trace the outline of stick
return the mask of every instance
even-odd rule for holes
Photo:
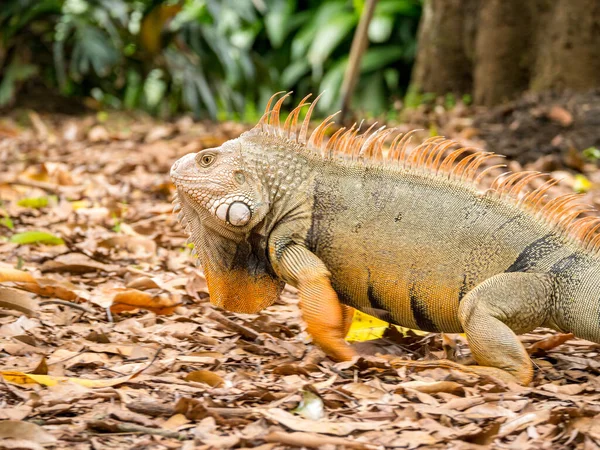
[[[376,447],[349,439],[338,437],[328,436],[320,434],[303,432],[297,432],[289,433],[278,431],[273,431],[264,437],[266,442],[279,443],[285,445],[297,447],[308,447],[317,448],[326,445],[340,446],[342,448],[371,449]]]
[[[87,423],[87,427],[92,430],[102,433],[134,433],[158,435],[170,438],[183,439],[186,437],[179,433],[167,430],[149,427],[128,423],[123,423],[108,419],[109,420],[103,420],[91,421]]]
[[[259,333],[247,327],[241,325],[213,310],[207,308],[205,316],[236,332],[245,337],[251,340],[256,340],[260,335]]]
[[[367,0],[361,15],[358,26],[353,38],[349,59],[341,89],[342,97],[342,102],[341,113],[339,117],[339,122],[343,124],[350,107],[350,103],[358,77],[360,70],[360,64],[362,56],[368,45],[368,27],[373,15],[377,0]]]
[[[41,306],[43,306],[51,304],[56,304],[64,306],[66,306],[88,313],[92,313],[94,312],[90,309],[81,305],[67,301],[63,300],[49,300],[38,303]]]

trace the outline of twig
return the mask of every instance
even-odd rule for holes
[[[44,301],[39,303],[40,306],[43,306],[51,304],[56,304],[73,308],[88,313],[92,313],[94,312],[90,309],[84,306],[71,302],[63,300],[59,300],[55,299],[56,300],[50,300]]]
[[[168,417],[175,414],[175,408],[171,406],[150,402],[136,401],[138,402],[132,402],[125,405],[130,411],[154,417]],[[225,418],[232,417],[246,417],[255,413],[255,409],[245,408],[208,407],[203,405],[208,412],[219,415]]]
[[[241,325],[215,311],[211,309],[207,309],[205,316],[213,320],[245,337],[251,340],[256,340],[261,334],[247,327]]]
[[[116,422],[118,421],[107,419],[109,420],[103,420],[91,421],[87,423],[87,427],[92,430],[102,433],[135,433],[156,435],[183,440],[186,436],[179,433],[167,430],[149,427],[128,423]]]
[[[303,432],[298,432],[288,433],[280,431],[273,431],[264,437],[266,442],[278,443],[289,446],[298,447],[305,447],[318,448],[325,445],[339,446],[343,448],[370,449],[376,448],[377,447],[345,438],[324,435],[320,434]]]
[[[348,64],[345,72],[341,90],[342,94],[342,102],[341,113],[339,117],[340,123],[343,123],[349,109],[352,96],[360,70],[360,63],[368,42],[368,27],[373,15],[377,0],[367,0],[364,6],[357,29],[353,38]]]

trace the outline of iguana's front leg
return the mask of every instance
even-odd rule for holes
[[[343,308],[330,282],[330,273],[320,259],[306,248],[299,244],[282,245],[280,241],[275,240],[270,246],[270,257],[277,272],[286,282],[294,286],[299,290],[300,306],[303,318],[307,324],[307,331],[312,337],[314,342],[331,358],[339,361],[350,360],[357,354],[344,339],[351,320],[352,309]]]

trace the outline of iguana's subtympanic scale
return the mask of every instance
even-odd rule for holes
[[[575,194],[546,201],[546,193],[555,182],[549,180],[533,191],[526,189],[529,182],[542,174],[527,172],[501,175],[484,193],[476,187],[484,172],[478,169],[492,154],[463,149],[451,150],[455,143],[435,136],[408,152],[407,143],[410,134],[397,136],[383,149],[390,132],[381,128],[359,134],[356,127],[336,132],[326,143],[322,143],[330,118],[321,123],[307,140],[307,129],[314,101],[300,127],[297,122],[306,97],[281,125],[279,115],[284,96],[268,109],[256,127],[219,147],[184,156],[173,165],[171,175],[177,189],[176,209],[192,240],[206,275],[212,303],[232,311],[254,313],[274,303],[286,281],[299,289],[301,312],[314,341],[333,359],[348,360],[356,353],[344,340],[353,309],[385,315],[384,319],[401,326],[435,332],[465,332],[476,362],[475,371],[504,376],[508,373],[522,383],[529,383],[534,375],[531,360],[517,336],[542,325],[600,343],[600,294],[599,217],[577,219],[583,208],[577,206]]]

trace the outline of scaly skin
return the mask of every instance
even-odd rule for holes
[[[279,101],[272,112],[254,129],[220,147],[185,156],[175,163],[170,173],[177,188],[180,217],[190,233],[205,271],[212,302],[229,310],[254,313],[275,302],[285,281],[299,289],[301,311],[315,342],[333,359],[348,360],[356,353],[344,340],[353,307],[401,326],[435,332],[465,332],[474,357],[480,366],[471,366],[467,370],[525,384],[533,378],[533,366],[517,335],[544,326],[600,343],[600,261],[594,241],[596,221],[572,222],[577,213],[569,199],[540,206],[541,189],[518,201],[517,195],[525,185],[528,174],[516,174],[511,182],[498,182],[494,191],[483,193],[469,179],[474,178],[475,163],[489,156],[479,153],[463,163],[440,158],[449,141],[431,140],[412,156],[400,155],[401,166],[379,162],[376,155],[383,142],[375,133],[361,140],[348,134],[338,142],[337,152],[358,154],[358,158],[342,160],[314,154],[323,133],[318,129],[307,145],[304,128],[298,135],[288,130],[296,125],[292,112],[291,126],[279,126]],[[375,154],[370,163],[361,160],[369,149]],[[393,144],[390,153],[400,149]]]

